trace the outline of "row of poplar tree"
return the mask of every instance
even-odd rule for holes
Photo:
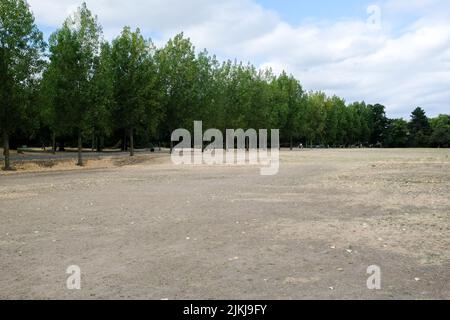
[[[265,129],[276,128],[281,130],[281,138],[290,148],[301,142],[305,145],[318,145],[334,147],[353,146],[423,147],[428,146],[448,146],[450,139],[450,116],[443,115],[435,119],[428,119],[422,109],[416,108],[409,123],[402,119],[391,120],[386,117],[385,107],[379,104],[367,105],[363,102],[348,104],[337,96],[330,97],[321,92],[305,92],[297,79],[285,73],[274,75],[271,70],[259,70],[252,65],[233,61],[220,62],[205,51],[197,53],[190,41],[181,33],[172,39],[162,48],[157,48],[137,30],[125,27],[119,36],[110,42],[104,40],[101,27],[97,19],[84,4],[52,34],[47,44],[34,22],[34,18],[25,0],[1,0],[0,5],[0,123],[5,156],[5,168],[10,168],[9,155],[10,141],[32,141],[47,145],[76,144],[79,152],[78,164],[82,165],[82,147],[88,143],[100,151],[104,145],[120,147],[134,155],[135,141],[140,146],[148,145],[151,141],[169,144],[171,132],[178,128],[192,129],[194,120],[203,120],[203,128],[232,129],[242,128]]]

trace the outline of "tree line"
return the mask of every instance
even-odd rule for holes
[[[25,0],[2,0],[0,4],[0,127],[2,134],[6,169],[10,169],[9,156],[10,142],[17,144],[25,142],[52,146],[54,153],[57,146],[76,145],[78,149],[78,165],[83,165],[82,150],[87,144],[100,151],[106,146],[120,147],[134,155],[135,146],[147,146],[154,141],[171,147],[170,136],[172,131],[178,128],[192,129],[194,120],[202,120],[204,127],[225,130],[229,128],[280,129],[282,143],[292,149],[301,143],[305,146],[342,147],[360,146],[407,147],[448,147],[450,143],[450,115],[443,115],[430,120],[421,108],[414,109],[410,120],[387,118],[384,105],[359,102],[348,104],[341,98],[327,95],[322,92],[306,92],[297,79],[285,72],[275,75],[270,69],[260,70],[251,64],[234,61],[221,62],[205,50],[197,53],[192,43],[181,33],[170,39],[164,47],[158,48],[139,31],[125,26],[120,35],[110,42],[104,40],[98,19],[83,3],[74,14],[68,17],[60,28],[51,35],[47,45],[34,22],[34,18]]]

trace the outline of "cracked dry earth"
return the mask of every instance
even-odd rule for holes
[[[103,169],[19,174],[0,176],[0,299],[349,299],[450,299],[450,150],[411,149],[407,150],[382,150],[322,150],[282,152],[280,173],[272,177],[261,177],[257,167],[218,166],[208,167],[173,166],[168,155],[124,167]],[[81,290],[71,291],[66,288],[66,268],[77,264],[82,271]],[[367,290],[367,268],[372,265],[381,267],[382,290]]]

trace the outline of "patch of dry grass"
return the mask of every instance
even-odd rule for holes
[[[111,158],[104,158],[102,159],[92,159],[84,160],[84,166],[82,167],[76,165],[76,160],[70,159],[63,159],[65,160],[58,159],[52,160],[30,161],[17,161],[12,163],[13,169],[12,171],[0,171],[0,175],[9,175],[22,172],[29,172],[31,173],[36,172],[59,171],[74,170],[93,169],[108,168],[115,167]]]
[[[133,157],[126,156],[116,157],[104,157],[84,159],[84,165],[81,167],[76,165],[76,159],[55,159],[47,160],[25,161],[13,161],[12,163],[13,171],[6,171],[0,170],[0,175],[10,175],[18,173],[31,173],[57,171],[81,170],[92,169],[103,169],[130,166],[161,163],[165,159],[167,163],[168,155],[154,155],[137,155]]]

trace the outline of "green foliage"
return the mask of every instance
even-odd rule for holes
[[[141,34],[139,29],[133,32],[129,27],[125,27],[120,36],[113,41],[112,46],[112,62],[113,82],[114,104],[113,114],[116,128],[128,130],[144,130],[154,128],[156,124],[157,115],[155,112],[158,106],[159,95],[158,90],[158,82],[154,60],[154,51],[153,44],[149,41],[145,40]]]
[[[99,65],[99,59],[102,30],[97,19],[87,8],[84,2],[75,14],[66,19],[62,27],[50,36],[50,63],[44,75],[44,87],[48,96],[44,101],[44,112],[47,114],[53,133],[66,134],[76,133],[78,137],[78,165],[82,165],[82,135],[95,129],[93,116],[104,113],[100,110],[98,114],[93,109],[99,107],[97,92],[95,88],[95,81],[96,69]]]
[[[177,128],[186,127],[191,127],[194,120],[194,115],[197,114],[199,105],[195,94],[199,90],[194,87],[197,79],[197,67],[195,51],[189,39],[184,38],[182,33],[177,35],[167,43],[165,47],[157,51],[155,57],[162,87],[164,94],[162,97],[162,104],[164,112],[164,121],[161,128],[166,132],[166,136],[170,136],[171,132]]]
[[[407,147],[408,145],[409,137],[408,122],[403,119],[395,119],[389,121],[388,127],[386,132],[385,145],[389,147],[396,147],[394,148],[403,147]]]
[[[0,130],[9,133],[11,133],[19,127],[22,129],[28,129],[25,120],[31,120],[28,116],[30,110],[26,107],[30,106],[29,100],[38,83],[37,75],[41,72],[44,63],[42,57],[45,46],[43,39],[42,34],[35,25],[34,18],[28,7],[28,4],[23,0],[1,0],[0,5],[0,123]]]
[[[436,118],[430,120],[431,124],[432,132],[430,139],[431,146],[438,147],[450,147],[450,115],[440,115]]]
[[[307,98],[306,109],[305,107],[303,116],[301,124],[302,131],[305,135],[307,139],[310,143],[316,143],[321,144],[325,139],[326,128],[327,122],[327,108],[328,100],[325,94],[321,92],[316,93],[310,93]]]
[[[279,116],[279,126],[284,129],[282,135],[285,139],[289,139],[290,146],[292,147],[293,139],[309,133],[314,134],[308,131],[309,127],[304,127],[305,121],[306,111],[309,105],[305,103],[305,94],[299,82],[291,75],[289,77],[284,71],[276,80],[277,83],[275,95],[279,99],[277,104],[280,111]]]
[[[385,106],[378,104],[373,105],[368,105],[370,111],[369,114],[369,122],[371,130],[371,134],[370,143],[374,145],[383,143],[385,139],[385,133],[387,129],[388,122],[388,118],[386,116],[385,110]]]
[[[428,146],[430,141],[431,127],[428,119],[425,112],[422,108],[418,107],[412,112],[411,116],[411,120],[409,124],[410,138],[410,146],[415,147],[421,147]]]
[[[0,130],[2,134],[5,164],[3,169],[7,170],[11,169],[9,157],[10,141],[10,135],[18,129],[25,133],[32,131],[36,124],[32,116],[36,111],[33,107],[33,102],[38,84],[38,76],[44,64],[42,57],[45,46],[42,35],[35,24],[33,16],[25,0],[1,0],[0,5]]]
[[[100,56],[96,59],[94,69],[94,74],[92,79],[92,83],[89,94],[91,100],[89,104],[86,116],[87,124],[87,134],[89,134],[99,138],[106,137],[112,134],[113,128],[111,124],[112,122],[112,110],[114,103],[114,82],[113,65],[111,47],[109,43],[105,42],[101,45]]]
[[[93,127],[88,120],[93,108],[99,107],[97,93],[94,87],[97,81],[95,68],[99,65],[99,57],[101,29],[96,19],[87,8],[84,3],[74,15],[68,18],[60,29],[50,36],[50,62],[44,76],[46,95],[47,95],[45,112],[51,121],[51,127],[59,134],[87,131]]]

